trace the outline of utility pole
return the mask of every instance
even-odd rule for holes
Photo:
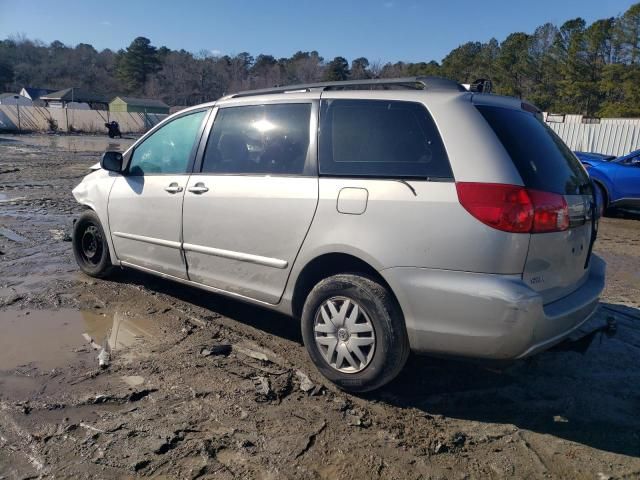
[[[75,87],[72,87],[71,95],[72,113],[72,127],[73,129],[73,124],[75,120],[75,109],[73,105],[74,99],[74,95]]]
[[[19,133],[21,133],[21,123],[19,103],[20,103],[20,96],[18,95],[14,95],[14,99],[16,100],[17,113],[18,121]]]

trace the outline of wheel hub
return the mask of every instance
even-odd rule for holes
[[[349,337],[349,333],[347,329],[343,328],[339,328],[337,332],[338,339],[343,342],[345,342],[347,341]]]
[[[94,232],[89,229],[86,230],[83,236],[82,243],[83,251],[88,258],[92,258],[96,255],[97,251],[97,241]]]
[[[314,322],[314,334],[316,345],[326,362],[333,368],[343,373],[356,373],[361,371],[369,365],[373,357],[375,346],[375,331],[367,313],[359,303],[349,298],[336,296],[325,300],[317,310]]]
[[[79,246],[79,252],[84,262],[90,265],[97,265],[100,261],[103,253],[102,244],[102,238],[98,229],[95,225],[88,225],[81,234],[81,238]]]

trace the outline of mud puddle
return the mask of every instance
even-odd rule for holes
[[[12,370],[19,367],[30,366],[45,370],[63,367],[83,353],[97,354],[98,349],[108,344],[112,351],[117,351],[132,347],[145,338],[149,339],[155,337],[158,331],[152,320],[146,317],[129,316],[119,312],[109,313],[68,309],[58,310],[6,310],[0,312],[0,370]]]

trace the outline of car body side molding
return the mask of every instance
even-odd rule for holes
[[[113,235],[118,237],[136,241],[144,242],[170,248],[179,249],[181,248],[181,243],[173,241],[160,239],[141,235],[132,234],[121,232],[113,232]]]
[[[289,263],[285,260],[255,255],[247,253],[239,252],[192,244],[184,243],[183,248],[184,250],[209,255],[241,261],[281,269],[286,269]]]

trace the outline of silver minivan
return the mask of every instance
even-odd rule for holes
[[[319,372],[345,390],[360,392],[382,387],[400,372],[410,351],[490,359],[513,359],[529,356],[561,341],[594,314],[604,285],[605,263],[591,252],[597,229],[597,208],[588,174],[565,144],[542,122],[539,110],[524,101],[480,92],[444,79],[422,77],[299,85],[239,93],[173,114],[137,141],[125,153],[105,152],[99,169],[85,177],[72,193],[86,209],[74,224],[73,249],[80,268],[90,276],[105,277],[113,267],[129,267],[288,314],[301,321],[303,340]]]

